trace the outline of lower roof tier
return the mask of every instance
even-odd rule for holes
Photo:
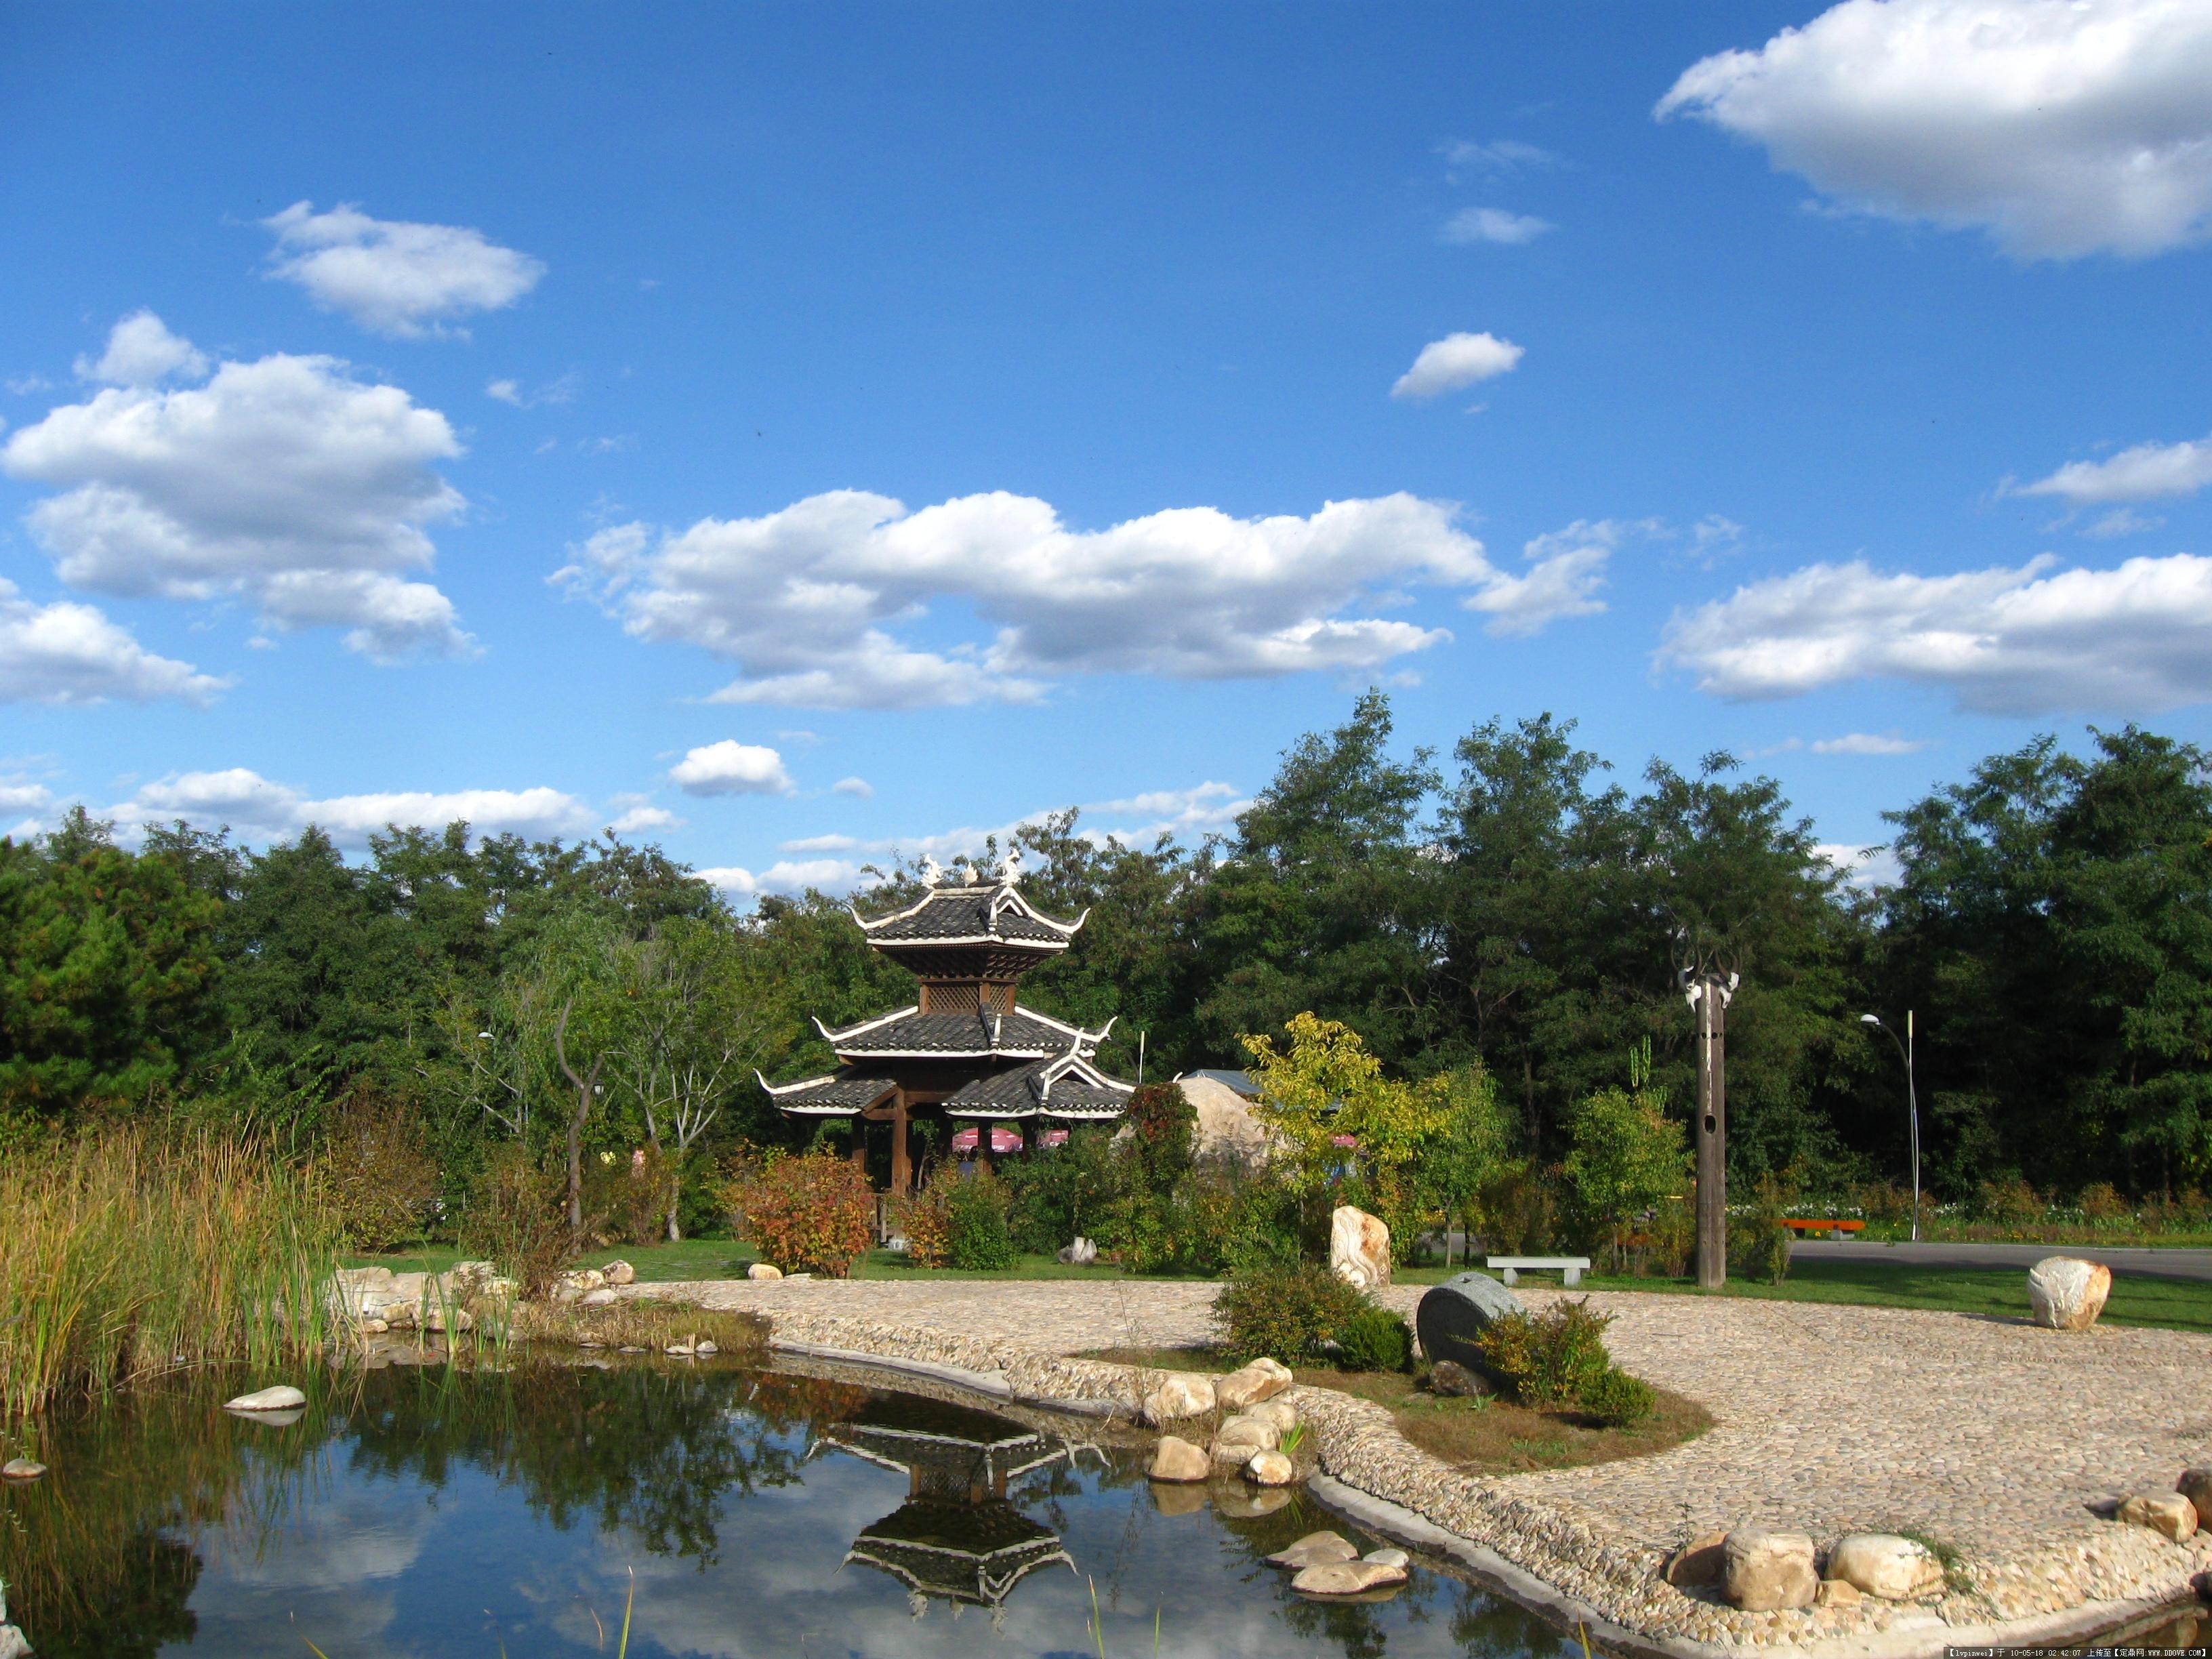
[[[1085,1121],[1108,1121],[1123,1115],[1134,1086],[1103,1073],[1083,1054],[1070,1053],[1015,1066],[965,1082],[936,1104],[947,1117],[994,1121],[1041,1117]],[[900,1084],[886,1067],[865,1062],[843,1066],[830,1074],[777,1085],[760,1081],[778,1109],[795,1115],[821,1117],[854,1117],[879,1106],[896,1094]]]

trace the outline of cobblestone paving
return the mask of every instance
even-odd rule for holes
[[[1784,1302],[1598,1292],[1591,1305],[1616,1317],[1608,1341],[1629,1370],[1700,1401],[1717,1419],[1707,1436],[1659,1455],[1583,1469],[1507,1477],[1498,1486],[1576,1505],[1647,1545],[1664,1548],[1709,1527],[1759,1522],[1831,1537],[1849,1531],[1911,1528],[1986,1559],[2098,1528],[2083,1504],[2133,1490],[2168,1490],[2185,1464],[2212,1462],[2212,1336],[2114,1327],[2066,1334],[1970,1315]],[[756,1285],[742,1282],[654,1286],[716,1306],[841,1316],[1007,1340],[1066,1355],[1104,1346],[1188,1345],[1206,1337],[1212,1285],[1166,1281],[857,1281]],[[1410,1316],[1420,1287],[1387,1290],[1383,1297]],[[1523,1291],[1532,1306],[1558,1293]]]

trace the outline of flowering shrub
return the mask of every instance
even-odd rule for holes
[[[786,1271],[807,1270],[844,1278],[872,1245],[874,1198],[865,1172],[849,1160],[819,1152],[792,1157],[769,1157],[754,1171],[735,1182],[731,1194],[744,1237],[757,1246],[765,1259]]]

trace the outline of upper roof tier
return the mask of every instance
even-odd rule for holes
[[[921,899],[900,910],[871,920],[852,913],[872,946],[896,951],[933,951],[951,947],[1043,953],[1064,951],[1087,917],[1087,911],[1068,922],[1043,915],[1018,891],[1018,860],[1011,855],[994,875],[964,866],[942,879],[933,863],[924,866],[927,887]]]

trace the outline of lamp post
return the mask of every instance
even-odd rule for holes
[[[1902,1040],[1874,1013],[1862,1014],[1861,1023],[1875,1028],[1892,1036],[1906,1069],[1911,1154],[1913,1192],[1911,1241],[1919,1243],[1921,1198],[1920,1154],[1913,1049],[1913,1011],[1907,1009],[1905,1036]]]

